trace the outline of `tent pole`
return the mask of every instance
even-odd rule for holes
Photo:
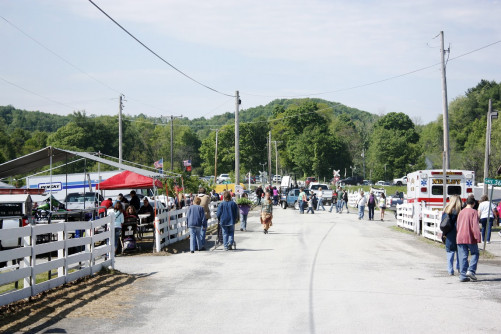
[[[50,167],[50,180],[49,185],[50,183],[49,194],[49,211],[52,212],[52,146],[49,151]]]

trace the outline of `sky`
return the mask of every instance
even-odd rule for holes
[[[125,94],[124,113],[129,115],[207,117],[235,111],[235,92],[239,91],[242,109],[265,105],[277,98],[315,97],[337,102],[378,115],[394,112],[403,112],[420,125],[433,121],[443,112],[440,42],[439,31],[444,31],[446,49],[450,48],[447,65],[448,103],[476,85],[483,79],[501,82],[501,0],[423,0],[379,1],[359,0],[346,1],[328,0],[223,0],[201,1],[169,0],[93,0],[97,5],[164,60],[201,84],[192,81],[156,57],[128,35],[87,0],[0,0],[0,105],[12,105],[17,108],[66,115],[78,110],[95,115],[118,114],[119,94]]]

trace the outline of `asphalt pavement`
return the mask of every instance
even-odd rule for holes
[[[257,211],[252,211],[249,216],[247,232],[235,231],[237,250],[225,251],[220,247],[210,251],[178,254],[171,256],[138,256],[120,257],[116,259],[116,269],[128,273],[145,275],[126,315],[104,321],[84,319],[63,319],[52,327],[71,333],[100,332],[134,333],[338,333],[501,333],[501,268],[498,261],[481,260],[477,272],[478,282],[460,283],[457,275],[449,276],[447,272],[445,249],[431,242],[426,242],[412,234],[397,231],[389,227],[397,224],[391,214],[386,222],[358,220],[354,210],[349,214],[321,212],[301,215],[293,209],[284,210],[277,207],[274,211],[273,225],[267,235],[262,232]],[[488,248],[501,250],[501,239],[497,234]]]

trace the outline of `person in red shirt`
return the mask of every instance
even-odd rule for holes
[[[113,203],[112,199],[110,198],[103,200],[100,205],[102,207],[106,207],[104,208],[100,208],[98,212],[98,214],[102,217],[103,217],[106,210],[112,207]]]
[[[456,238],[460,270],[460,282],[466,282],[471,280],[476,281],[476,272],[479,255],[478,243],[481,243],[481,235],[479,227],[479,220],[478,211],[473,208],[476,203],[474,197],[469,196],[466,203],[468,205],[458,214],[456,229],[457,227],[457,234]],[[471,259],[469,264],[468,262],[468,256],[471,252]]]

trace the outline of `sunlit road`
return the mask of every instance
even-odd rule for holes
[[[440,333],[445,331],[456,333],[501,333],[501,268],[480,262],[478,269],[478,282],[460,283],[457,276],[448,276],[445,261],[445,251],[435,245],[418,240],[415,236],[390,229],[394,222],[359,221],[354,213],[340,214],[321,212],[311,215],[300,215],[292,209],[284,210],[276,208],[274,223],[268,236],[262,233],[256,212],[250,213],[248,232],[236,232],[237,250],[226,252],[220,249],[192,254],[186,253],[165,257],[118,257],[116,267],[123,272],[150,274],[148,278],[141,281],[140,293],[136,294],[129,316],[100,323],[94,321],[89,328],[96,331],[147,333],[407,333]]]

